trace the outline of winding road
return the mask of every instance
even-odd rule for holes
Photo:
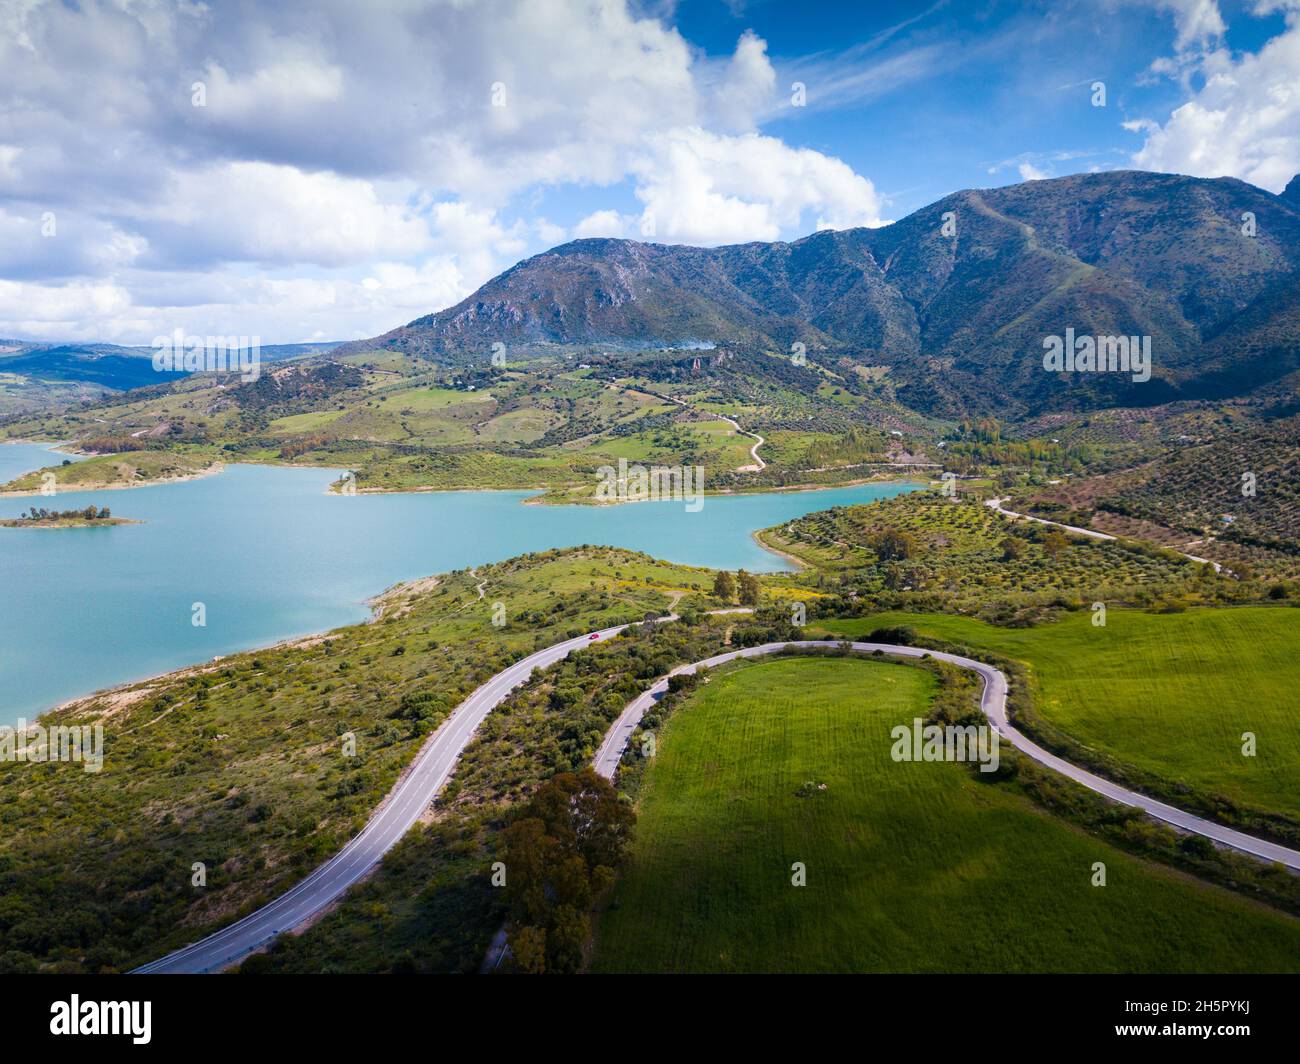
[[[1000,504],[1008,500],[1004,497],[986,500],[985,504],[996,512],[1013,520],[1020,519],[1064,530],[1079,535],[1104,541],[1115,541],[1119,537],[1098,531],[1008,510]],[[1223,571],[1220,563],[1171,548],[1166,548],[1191,561],[1211,566],[1216,573]]]
[[[766,462],[758,455],[758,449],[766,442],[765,438],[757,433],[745,430],[732,418],[718,413],[717,418],[730,424],[738,434],[749,436],[757,441],[749,450],[755,464],[748,466],[738,467],[737,472],[761,472],[766,466]]]
[[[1114,783],[1078,767],[1044,749],[1010,724],[1006,711],[1007,682],[1003,672],[988,664],[950,653],[901,645],[866,642],[851,642],[853,651],[869,655],[879,651],[890,656],[913,658],[931,657],[977,673],[983,681],[981,709],[1001,738],[1037,762],[1114,801],[1141,809],[1155,818],[1186,832],[1202,835],[1218,843],[1271,862],[1280,862],[1294,871],[1300,871],[1300,851],[1266,841],[1194,815]],[[629,739],[645,712],[661,698],[668,689],[668,677],[663,677],[630,703],[609,731],[597,755],[595,766],[599,773],[611,778]],[[711,668],[739,658],[754,658],[790,649],[843,647],[841,641],[823,640],[771,643],[729,652],[674,669],[669,675],[694,673],[699,667]]]
[[[181,974],[207,973],[227,967],[282,933],[295,928],[330,905],[370,871],[423,814],[447,779],[484,718],[530,677],[533,671],[553,664],[592,640],[585,634],[538,651],[495,675],[471,694],[426,741],[414,761],[370,818],[364,829],[336,854],[295,886],[261,908],[209,936],[134,970],[140,974],[166,973]],[[600,631],[599,638],[608,638],[628,626],[622,625]]]
[[[593,641],[587,634],[538,651],[502,671],[478,688],[438,727],[361,832],[339,852],[295,886],[266,905],[221,930],[135,970],[136,974],[188,974],[214,972],[226,967],[324,910],[367,874],[422,816],[446,781],[483,720],[537,669],[547,667]],[[1000,736],[1035,761],[1116,802],[1138,808],[1175,827],[1300,872],[1300,851],[1250,836],[1170,806],[1084,770],[1043,749],[1009,723],[1006,708],[1007,682],[1001,671],[988,664],[949,653],[901,645],[852,642],[853,651],[913,658],[929,656],[975,672],[984,680],[980,707]],[[612,779],[627,743],[645,712],[668,691],[667,675],[632,701],[611,726],[594,759],[596,771]],[[790,649],[841,647],[841,641],[820,640],[771,643],[732,651],[674,669],[669,676]],[[612,637],[630,625],[622,625],[600,630],[600,639]],[[669,614],[660,624],[677,619]]]

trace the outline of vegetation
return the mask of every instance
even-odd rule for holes
[[[914,493],[865,506],[832,508],[757,534],[761,543],[796,557],[821,574],[819,589],[837,594],[845,611],[887,608],[929,609],[971,613],[998,624],[1025,624],[1059,609],[1077,609],[1097,603],[1184,607],[1191,602],[1245,601],[1262,599],[1265,589],[1216,575],[1212,569],[1159,549],[1134,543],[1067,537],[1050,528],[1026,522],[1010,522],[973,499],[930,493]]]
[[[1063,824],[1031,803],[1014,775],[990,784],[966,765],[891,761],[889,728],[926,714],[937,681],[923,669],[902,665],[818,657],[745,664],[709,678],[666,723],[644,786],[628,868],[599,923],[594,969],[598,971],[1109,971],[1295,971],[1300,950],[1300,923],[1168,870],[1150,865]],[[1096,861],[1106,865],[1106,886],[1092,886]],[[795,861],[804,866],[807,886],[792,886]]]
[[[580,968],[591,929],[589,915],[594,905],[612,886],[635,820],[631,807],[620,800],[611,784],[588,767],[577,773],[561,773],[542,784],[503,833],[503,865],[510,916],[509,941],[515,967],[523,973],[574,973]]]
[[[89,505],[79,510],[55,510],[33,507],[22,513],[15,519],[0,520],[0,526],[9,527],[84,527],[107,526],[134,523],[122,518],[113,518],[109,508]]]
[[[377,621],[196,667],[92,697],[45,717],[45,724],[104,724],[104,770],[90,774],[69,763],[0,763],[0,952],[13,967],[35,964],[61,971],[122,970],[190,940],[289,887],[357,831],[429,733],[473,688],[522,655],[585,630],[666,610],[674,590],[686,595],[709,574],[624,551],[591,548],[538,554],[396,590],[383,598]],[[530,771],[539,782],[559,769],[544,743]],[[507,602],[509,622],[501,629],[490,622],[492,601]],[[206,886],[192,884],[194,862],[206,869]],[[348,735],[355,739],[356,756],[345,756]],[[483,582],[490,597],[481,601],[475,589]],[[505,780],[514,770],[508,761],[499,767]]]
[[[268,954],[248,961],[247,970],[384,972],[389,970],[476,971],[505,916],[503,892],[491,886],[493,861],[500,859],[501,833],[537,788],[558,774],[579,772],[590,763],[606,731],[629,700],[675,665],[719,652],[729,627],[724,618],[712,619],[691,609],[676,624],[639,626],[610,641],[601,641],[538,673],[483,722],[435,805],[437,820],[427,828],[417,828],[367,883],[352,890],[332,913],[300,937],[282,936]],[[744,635],[758,643],[790,635],[788,629],[756,625]],[[620,791],[628,786],[620,774]]]
[[[61,464],[25,474],[0,487],[0,491],[35,494],[52,482],[57,492],[127,487],[192,477],[214,472],[219,468],[216,452],[199,448],[180,451],[140,450],[91,457],[83,461]]]
[[[1082,481],[1027,492],[1024,502],[1038,514],[1180,546],[1192,552],[1221,561],[1238,573],[1256,573],[1295,581],[1300,575],[1300,416],[1258,422],[1226,414],[1212,427],[1218,434],[1206,442],[1186,442],[1134,467]]]
[[[1300,840],[1300,742],[1288,693],[1300,682],[1300,667],[1293,650],[1300,638],[1300,611],[1288,608],[1244,607],[1232,609],[1194,609],[1182,614],[1162,615],[1113,608],[1106,611],[1104,627],[1093,624],[1094,613],[1064,614],[1057,622],[1011,631],[975,619],[934,614],[889,613],[852,620],[820,620],[817,627],[832,635],[859,638],[882,626],[906,624],[916,639],[955,644],[978,656],[992,653],[1023,664],[1032,699],[1018,722],[1072,760],[1096,766],[1104,774],[1239,827]],[[1254,754],[1245,757],[1243,734],[1255,736]]]

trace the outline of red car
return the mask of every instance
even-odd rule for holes
[[[589,637],[589,641],[597,640],[601,637],[599,633],[592,633]]]

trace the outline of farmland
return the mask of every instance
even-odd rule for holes
[[[1104,627],[1092,624],[1092,612],[1067,614],[1056,622],[1023,629],[998,628],[971,618],[930,614],[890,613],[859,619],[821,622],[821,628],[840,636],[861,636],[882,625],[907,625],[919,634],[1026,662],[1037,716],[1090,749],[1166,782],[1300,822],[1300,733],[1295,726],[1292,693],[1300,681],[1300,664],[1293,650],[1300,641],[1300,611],[1290,608],[1242,607],[1161,615],[1133,610],[1108,610]],[[1245,731],[1256,737],[1256,755],[1242,756]]]
[[[614,972],[847,971],[1295,971],[1300,957],[1300,923],[1170,871],[1138,861],[1046,815],[1010,786],[977,781],[963,765],[892,762],[889,756],[888,728],[925,713],[935,685],[927,673],[913,667],[856,660],[792,660],[748,664],[716,676],[669,719],[642,793],[630,865],[599,925],[594,970]],[[792,863],[806,867],[807,887],[792,886]],[[1093,864],[1107,865],[1106,886],[1091,885]]]

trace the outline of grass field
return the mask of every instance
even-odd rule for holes
[[[1089,612],[1067,615],[1058,622],[1022,629],[998,628],[970,618],[930,614],[887,614],[860,620],[826,622],[820,626],[840,635],[861,635],[883,625],[906,624],[925,635],[1003,654],[1029,664],[1038,714],[1078,740],[1161,777],[1300,821],[1300,733],[1293,695],[1300,682],[1300,611],[1291,608],[1242,607],[1227,609],[1198,609],[1170,616],[1111,609],[1105,627],[1093,627]],[[1256,735],[1257,756],[1242,756],[1243,732]]]
[[[1046,815],[1009,785],[977,782],[963,766],[939,763],[893,763],[888,728],[924,712],[936,684],[929,673],[913,667],[859,660],[787,659],[745,665],[716,677],[668,720],[642,794],[631,861],[599,926],[593,969],[600,971],[1106,971],[1300,971],[1300,923],[1160,867],[1141,862]],[[791,886],[791,864],[799,860],[807,868],[807,887]],[[1094,861],[1107,866],[1107,886],[1090,885]],[[809,781],[827,786],[804,798],[795,793]]]

